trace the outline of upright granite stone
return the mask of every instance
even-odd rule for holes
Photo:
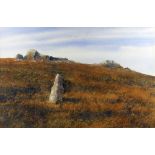
[[[63,98],[64,89],[63,86],[63,79],[61,75],[59,74],[57,74],[55,78],[54,84],[51,90],[51,93],[49,98],[49,102],[54,103],[62,102]]]

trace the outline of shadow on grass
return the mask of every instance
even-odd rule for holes
[[[36,127],[40,125],[40,126],[44,127],[44,124],[46,124],[46,122],[48,114],[52,112],[52,110],[47,108],[43,108],[35,105],[31,105],[13,104],[5,104],[2,106],[0,106],[0,127],[17,127],[32,128]]]
[[[79,104],[81,101],[81,99],[75,98],[65,98],[62,100],[66,103],[68,103]]]
[[[40,91],[40,88],[30,87],[24,87],[26,88],[22,87],[18,87],[12,88],[14,87],[7,87],[9,88],[5,87],[1,87],[0,90],[0,100],[1,102],[5,102],[9,100],[12,100],[13,101],[21,94],[29,95],[30,98],[31,96],[32,95]]]
[[[75,120],[79,119],[86,120],[84,121],[88,120],[92,120],[101,118],[106,117],[111,117],[115,115],[116,115],[116,113],[110,110],[105,110],[107,111],[98,112],[94,112],[88,111],[78,112],[72,113],[71,118]]]

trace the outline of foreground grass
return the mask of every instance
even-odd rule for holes
[[[0,62],[0,127],[155,127],[155,82],[155,78],[124,69],[111,69],[98,65],[89,65],[74,63],[62,63],[32,62],[17,62],[12,59],[1,59]],[[56,72],[64,75],[64,85],[65,89],[64,100],[64,105],[55,105],[47,102]]]

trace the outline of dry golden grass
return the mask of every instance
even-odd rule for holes
[[[100,65],[90,65],[75,63],[62,63],[40,62],[20,61],[18,62],[13,59],[0,59],[0,127],[95,127],[155,127],[155,77],[145,75],[128,70],[122,69],[110,69]],[[63,105],[48,103],[48,99],[56,72],[62,74],[64,78],[64,86],[65,88],[64,101]]]

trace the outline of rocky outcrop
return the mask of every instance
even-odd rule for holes
[[[38,51],[34,49],[30,49],[25,56],[23,56],[20,54],[19,53],[16,57],[16,60],[21,60],[36,61],[57,61],[57,62],[61,61],[66,62],[71,62],[66,58],[60,58],[47,55],[43,55],[38,52]]]
[[[64,89],[63,86],[63,79],[61,75],[59,74],[57,74],[55,78],[54,84],[51,90],[51,93],[49,98],[49,102],[53,103],[57,103],[62,102],[63,98]]]

